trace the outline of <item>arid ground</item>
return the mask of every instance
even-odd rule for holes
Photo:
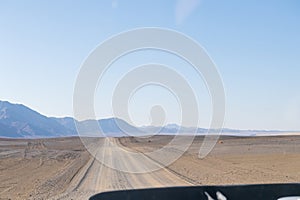
[[[33,140],[14,139],[0,139],[0,199],[86,199],[93,194],[103,191],[137,188],[194,185],[250,184],[255,183],[277,183],[300,182],[300,136],[276,136],[271,137],[222,137],[209,155],[203,159],[198,159],[198,154],[203,138],[198,136],[189,149],[182,157],[164,169],[149,173],[141,174],[136,174],[121,172],[110,168],[102,164],[92,157],[78,138],[37,139]],[[109,140],[125,148],[141,154],[159,149],[171,140],[171,136],[156,136],[151,138],[111,138],[98,140]],[[112,147],[107,145],[104,152],[107,162],[138,169],[142,164],[125,156],[117,155]]]

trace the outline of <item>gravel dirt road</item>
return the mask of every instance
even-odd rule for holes
[[[127,173],[113,168],[122,167],[128,171],[139,171],[139,168],[143,168],[147,167],[147,162],[139,162],[147,160],[153,164],[159,164],[142,155],[140,155],[144,158],[134,159],[130,156],[127,156],[126,149],[122,152],[116,151],[116,145],[119,145],[118,139],[114,138],[106,138],[101,143],[103,148],[96,148],[97,153],[102,154],[105,164],[103,164],[96,159],[92,157],[89,162],[85,167],[82,174],[77,176],[73,182],[77,182],[76,187],[69,190],[63,195],[53,198],[56,199],[85,199],[98,192],[116,190],[143,188],[156,187],[173,186],[192,185],[192,183],[183,179],[168,169],[162,169],[154,172],[146,173]]]

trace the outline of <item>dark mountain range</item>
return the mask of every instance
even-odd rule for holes
[[[171,124],[161,127],[149,126],[135,127],[123,120],[118,118],[112,118],[97,120],[87,120],[79,122],[70,117],[61,118],[47,117],[21,104],[13,104],[6,101],[0,101],[0,137],[23,138],[50,137],[57,137],[74,136],[78,135],[77,130],[84,133],[88,136],[102,135],[107,136],[126,136],[131,134],[138,135],[144,135],[155,132],[161,133],[172,134],[180,132],[181,133],[194,133],[205,134],[208,130],[203,128],[189,127],[183,127],[176,124]],[[223,129],[222,133],[238,134],[248,136],[253,136],[258,134],[280,133],[284,131],[248,130]],[[219,130],[209,130],[212,132],[216,132]]]
[[[54,137],[73,136],[77,135],[76,125],[79,130],[84,132],[93,134],[99,132],[99,127],[101,128],[101,132],[106,134],[114,136],[118,135],[120,136],[124,133],[138,133],[142,131],[135,127],[129,124],[125,121],[121,119],[115,118],[102,119],[95,122],[95,121],[91,120],[87,120],[80,122],[76,121],[70,117],[61,118],[47,117],[21,104],[13,104],[6,101],[0,101],[0,137],[19,137],[23,138],[46,137]]]
[[[42,115],[35,111],[23,105],[19,104],[12,104],[6,101],[0,101],[0,117],[1,131],[0,135],[10,137],[8,136],[15,137],[54,137],[72,134],[72,131],[66,128],[61,124],[55,120]]]

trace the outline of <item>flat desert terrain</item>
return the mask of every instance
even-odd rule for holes
[[[188,150],[184,152],[183,156],[167,167],[150,173],[130,173],[118,171],[102,164],[89,153],[79,138],[37,139],[33,140],[17,139],[0,139],[0,199],[86,199],[97,192],[106,191],[139,188],[194,185],[252,184],[257,183],[281,183],[300,182],[300,136],[247,137],[221,137],[219,141],[211,153],[203,159],[198,159],[198,154],[203,138],[199,136],[194,141]],[[161,148],[171,141],[172,136],[155,136],[150,138],[106,138],[96,139],[90,138],[95,154],[101,153],[106,162],[116,166],[125,166],[129,169],[138,170],[145,166],[145,162],[139,162],[115,150],[115,144],[129,151],[141,153],[141,160],[149,160],[159,166],[160,162],[146,155],[147,153]],[[169,151],[177,151],[175,147]],[[103,144],[100,148],[98,144]]]

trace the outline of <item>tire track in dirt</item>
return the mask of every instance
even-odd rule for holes
[[[77,187],[67,190],[66,194],[56,199],[82,199],[87,198],[93,194],[105,191],[119,190],[154,187],[176,186],[189,185],[193,185],[193,182],[167,169],[161,169],[155,172],[143,173],[132,173],[124,172],[111,168],[111,166],[118,168],[126,168],[131,172],[144,166],[145,170],[147,166],[140,162],[141,160],[133,158],[133,157],[126,154],[126,150],[117,152],[116,147],[124,148],[119,143],[117,138],[105,138],[103,147],[98,148],[97,154],[100,155],[107,165],[101,163],[96,159],[92,160],[90,164],[72,180],[78,182]],[[141,154],[141,159],[150,161],[156,165],[160,165],[156,161]]]

